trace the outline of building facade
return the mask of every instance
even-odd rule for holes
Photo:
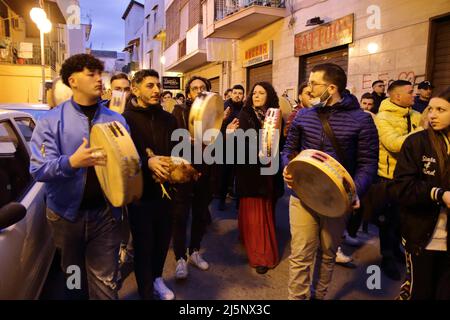
[[[265,1],[230,1],[205,0],[203,4],[205,38],[227,38],[233,40],[232,53],[234,58],[231,67],[231,84],[240,83],[249,89],[254,82],[264,80],[272,82],[278,93],[285,93],[295,100],[299,83],[308,80],[309,72],[316,63],[333,62],[342,66],[348,74],[348,89],[359,97],[365,92],[371,91],[371,82],[380,79],[389,82],[398,79],[408,80],[416,84],[425,79],[432,81],[437,91],[450,84],[450,55],[449,40],[450,2],[443,0],[436,0],[426,6],[422,0],[369,1],[365,0],[317,0]]]
[[[42,77],[40,35],[36,25],[32,21],[29,14],[30,9],[37,4],[33,1],[23,1],[1,0],[0,6],[0,103],[15,103],[28,102],[33,103],[42,102]],[[67,46],[68,42],[66,20],[58,2],[46,0],[43,4],[43,8],[52,24],[52,31],[44,36],[45,81],[50,83],[58,74],[61,66],[67,55]]]
[[[129,73],[144,68],[144,58],[145,54],[144,47],[144,4],[135,0],[131,0],[128,5],[122,17],[125,27],[125,46],[123,52],[127,52],[128,54],[127,60],[128,64],[123,72]]]

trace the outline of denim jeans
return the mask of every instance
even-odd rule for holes
[[[105,204],[105,207],[96,209],[80,210],[76,222],[71,222],[59,216],[58,214],[47,208],[47,218],[50,223],[56,248],[60,251],[61,257],[61,266],[66,276],[71,276],[72,273],[67,274],[68,267],[72,265],[78,266],[81,271],[81,288],[69,290],[70,297],[84,297],[82,293],[87,291],[90,299],[118,299],[118,288],[117,284],[118,266],[118,254],[121,240],[120,235],[121,222],[114,219],[109,208]]]

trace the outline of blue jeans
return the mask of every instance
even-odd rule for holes
[[[61,259],[61,266],[66,276],[70,276],[74,273],[67,274],[68,267],[72,265],[78,266],[81,271],[81,288],[69,290],[70,297],[84,298],[83,293],[88,290],[89,299],[118,299],[118,290],[117,279],[119,267],[118,256],[121,239],[120,234],[120,230],[121,222],[114,219],[108,206],[105,207],[96,209],[80,210],[76,222],[71,222],[59,216],[58,214],[47,208],[47,218],[50,223],[56,248],[60,251]]]

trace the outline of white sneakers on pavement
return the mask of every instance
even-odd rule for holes
[[[336,254],[335,262],[337,263],[344,264],[349,263],[353,261],[353,258],[350,256],[345,255],[342,250],[341,247],[338,247]]]
[[[153,284],[154,288],[154,295],[158,297],[161,300],[174,300],[175,298],[173,291],[168,288],[165,284],[162,278],[163,277],[159,277],[155,279]]]
[[[204,270],[208,270],[209,266],[209,265],[203,258],[198,251],[194,251],[189,257],[189,262],[200,269],[206,271]]]
[[[178,280],[186,279],[188,275],[187,261],[182,258],[180,258],[177,262],[176,264],[175,277]]]

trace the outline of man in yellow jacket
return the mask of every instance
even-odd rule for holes
[[[400,272],[394,258],[404,261],[405,258],[400,249],[400,235],[399,214],[395,202],[390,195],[388,188],[393,177],[398,155],[403,143],[408,135],[420,128],[419,123],[422,116],[416,111],[412,110],[412,106],[414,102],[413,87],[410,82],[403,80],[396,80],[389,85],[388,90],[389,98],[384,99],[380,106],[379,112],[374,119],[378,130],[380,146],[378,172],[379,180],[378,184],[374,186],[377,191],[378,215],[378,220],[380,243],[380,249],[382,257],[381,269],[390,278],[394,280],[400,280]]]

